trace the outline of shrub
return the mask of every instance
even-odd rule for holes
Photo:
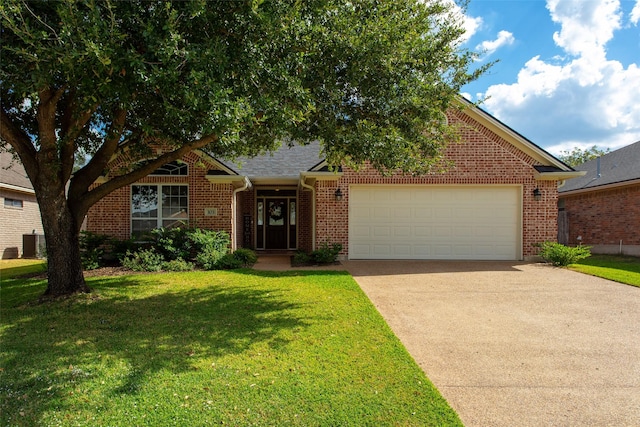
[[[232,254],[225,254],[216,262],[215,267],[217,269],[225,270],[243,268],[243,262],[237,258]]]
[[[166,260],[176,260],[181,259],[185,260],[190,258],[191,242],[189,238],[189,230],[181,228],[167,228],[161,227],[151,231],[152,243],[157,252],[163,255]]]
[[[192,229],[187,234],[192,244],[192,247],[196,254],[195,260],[198,265],[207,270],[211,270],[216,268],[216,264],[228,251],[228,246],[230,243],[229,235],[223,231],[213,231],[197,229]]]
[[[137,242],[135,239],[131,238],[132,239],[122,240],[113,239],[111,243],[111,252],[110,257],[115,260],[116,260],[122,264],[123,259],[127,256],[127,253],[133,253],[143,248],[142,247],[141,243]]]
[[[167,261],[162,264],[162,270],[175,272],[179,272],[190,271],[194,269],[194,264],[189,262],[182,259],[171,260]]]
[[[546,241],[539,245],[541,247],[539,254],[544,260],[551,263],[555,266],[566,266],[574,263],[591,255],[589,246],[584,246],[570,247],[554,242]]]
[[[164,262],[164,259],[162,255],[157,253],[154,249],[143,249],[136,252],[127,252],[125,256],[122,260],[122,265],[125,267],[134,271],[139,271],[156,272],[162,270]]]
[[[317,249],[311,253],[311,259],[315,262],[322,264],[327,264],[335,262],[339,253],[342,249],[342,245],[338,243],[335,243],[330,246],[326,241]]]
[[[82,231],[79,236],[80,254],[82,265],[85,270],[91,270],[96,269],[104,265],[104,258],[106,246],[110,243],[110,236],[99,234],[87,231]]]
[[[240,248],[233,252],[233,257],[240,261],[243,267],[249,267],[255,264],[258,259],[257,254],[253,250],[245,248]]]
[[[307,253],[301,250],[297,250],[293,256],[293,258],[292,262],[294,266],[303,266],[309,264],[311,261],[311,256]]]

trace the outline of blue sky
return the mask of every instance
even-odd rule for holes
[[[557,155],[574,147],[587,148],[595,145],[613,150],[640,140],[640,0],[471,0],[464,19],[467,30],[465,48],[486,51],[478,60],[479,64],[494,60],[500,60],[483,77],[462,88],[463,95],[474,101],[485,99],[481,107],[538,145]]]

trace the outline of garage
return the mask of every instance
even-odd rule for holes
[[[522,258],[522,243],[521,186],[495,185],[478,186],[436,185],[351,185],[349,191],[349,259],[418,259],[459,260],[514,260]]]

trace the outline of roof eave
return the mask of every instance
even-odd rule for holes
[[[542,172],[537,172],[537,171],[533,173],[536,180],[544,181],[563,180],[581,177],[587,174],[585,171],[564,171]]]
[[[215,184],[232,184],[235,188],[239,188],[244,186],[248,184],[250,187],[251,182],[247,176],[239,175],[212,175],[208,174],[204,176],[210,183]]]
[[[18,186],[10,184],[4,183],[0,183],[0,189],[13,191],[28,194],[35,194],[35,191],[32,189]]]
[[[313,179],[317,181],[337,181],[343,176],[343,172],[334,172],[326,171],[328,172],[312,171],[300,172],[300,180],[304,182],[309,179]]]
[[[579,194],[598,191],[606,190],[624,187],[634,185],[640,185],[640,178],[625,181],[621,181],[613,183],[596,186],[593,186],[560,192],[559,193],[559,197]]]

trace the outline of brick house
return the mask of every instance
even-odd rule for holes
[[[342,243],[341,257],[352,259],[444,259],[519,260],[536,256],[534,244],[546,240],[555,240],[557,235],[557,190],[559,183],[580,174],[479,108],[468,108],[464,112],[450,111],[448,121],[461,125],[463,143],[448,146],[445,156],[455,164],[446,173],[418,176],[397,174],[385,177],[367,165],[356,171],[343,167],[336,171],[330,171],[323,159],[319,145],[283,147],[277,152],[233,164],[197,151],[128,187],[119,189],[95,205],[89,212],[87,220],[88,230],[126,239],[158,226],[171,226],[181,221],[203,228],[228,231],[231,235],[233,248],[248,247],[261,251],[313,250],[323,243]]]
[[[640,141],[589,161],[575,168],[587,173],[583,176],[570,181],[559,189],[559,217],[561,222],[567,223],[559,237],[560,240],[572,245],[581,243],[591,246],[594,253],[619,253],[640,256]]]
[[[20,161],[14,161],[11,154],[6,152],[0,152],[0,196],[4,202],[0,215],[0,254],[3,259],[17,258],[23,255],[24,251],[23,242],[23,234],[43,235],[43,228],[38,205],[32,185]]]

